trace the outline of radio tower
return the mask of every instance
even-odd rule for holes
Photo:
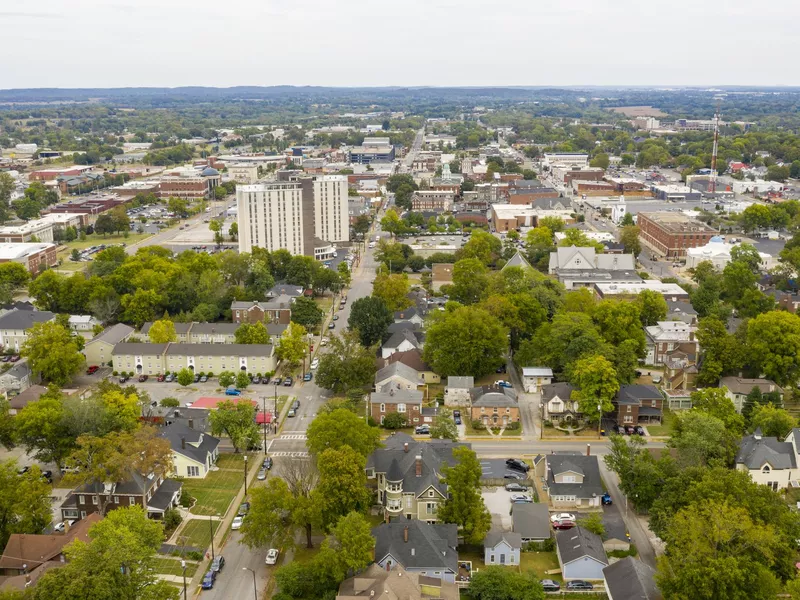
[[[711,170],[709,186],[709,190],[712,195],[716,194],[717,163],[718,143],[719,135],[720,105],[718,101],[714,117],[714,133],[712,151]]]

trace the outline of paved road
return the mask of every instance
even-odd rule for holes
[[[400,168],[401,173],[410,171],[412,164],[417,153],[421,150],[424,139],[425,128],[423,126],[417,133],[417,134],[411,148],[401,163]]]
[[[253,573],[243,569],[248,568],[256,573],[256,588],[259,594],[256,598],[263,597],[263,591],[274,567],[267,567],[265,563],[266,551],[253,551],[239,543],[242,535],[237,531],[233,531],[221,551],[217,551],[216,555],[222,554],[226,560],[226,564],[213,589],[201,592],[203,600],[215,600],[246,599],[254,596],[253,579]]]

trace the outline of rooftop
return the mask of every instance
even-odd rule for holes
[[[682,213],[674,212],[655,212],[653,213],[638,213],[638,217],[644,217],[658,224],[661,228],[673,233],[701,232],[714,233],[718,233],[718,231],[704,223],[688,217]]]

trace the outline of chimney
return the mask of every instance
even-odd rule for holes
[[[186,448],[186,442],[185,437],[182,436],[181,439],[181,448],[184,449]]]
[[[591,454],[591,444],[588,444],[587,442],[586,456],[590,456]]]
[[[416,455],[415,460],[415,473],[416,477],[421,477],[422,473],[422,456],[420,455]]]
[[[415,556],[415,548],[412,548],[411,551],[411,555],[412,557]]]
[[[190,418],[188,421],[188,427],[191,429],[193,429],[193,419]]]
[[[407,442],[405,442],[403,448],[404,448],[404,452],[407,453],[409,452],[409,446]]]
[[[71,526],[70,523],[69,519],[68,519],[64,521],[64,534],[66,535],[69,531]]]
[[[403,536],[405,544],[406,542],[407,544],[408,540],[409,529],[407,525],[404,527]]]

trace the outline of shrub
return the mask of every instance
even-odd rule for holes
[[[175,508],[171,508],[165,511],[163,519],[164,526],[166,531],[170,532],[175,530],[179,526],[182,521],[180,514]]]
[[[118,375],[118,371],[114,370],[112,374],[115,377],[119,376]]]
[[[610,557],[619,558],[624,558],[628,556],[637,557],[638,551],[634,544],[630,544],[630,547],[628,551],[618,550],[611,551],[606,554]]]
[[[195,502],[197,500],[185,491],[185,490],[181,492],[180,504],[185,508],[190,508]]]
[[[515,431],[520,430],[521,426],[519,422],[512,422],[507,425],[505,429],[508,431]]]
[[[171,397],[165,397],[159,403],[161,407],[177,407],[180,405],[178,399]]]
[[[191,560],[199,561],[203,560],[204,556],[205,555],[201,552],[197,551],[191,551],[186,553],[186,558],[188,558]]]
[[[486,426],[479,420],[473,420],[472,423],[472,428],[475,430],[485,430]]]
[[[207,378],[208,377],[210,378],[214,376],[214,373],[211,371],[210,370],[207,374]]]
[[[551,552],[555,550],[555,541],[553,538],[549,538],[541,542],[530,542],[524,545],[523,551],[530,552]]]
[[[398,413],[391,413],[386,416],[384,420],[383,427],[387,429],[399,429],[404,427],[407,425],[407,421],[405,415]]]

